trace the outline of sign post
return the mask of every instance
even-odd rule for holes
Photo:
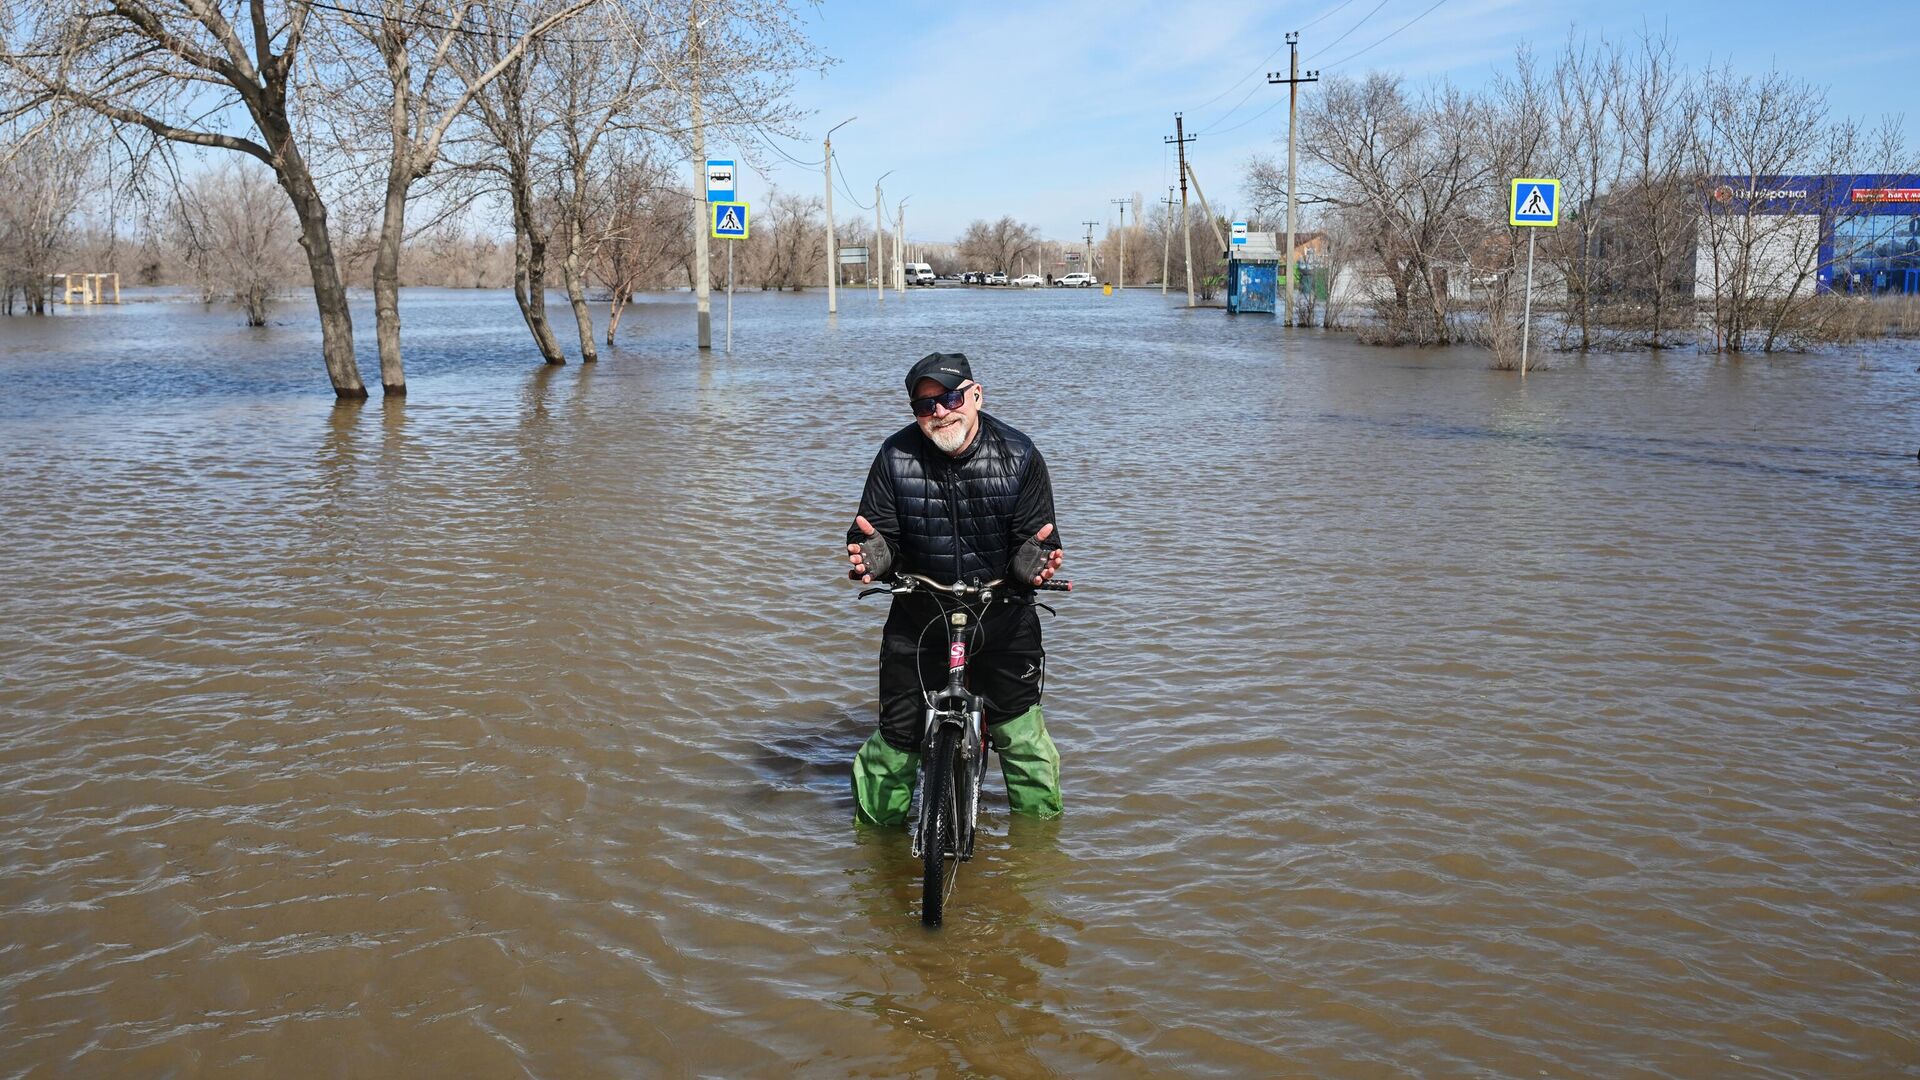
[[[1559,202],[1558,198],[1560,182],[1556,179],[1516,178],[1511,182],[1509,222],[1511,226],[1536,228],[1557,226]],[[1527,372],[1530,337],[1531,298],[1535,241],[1536,233],[1530,231],[1523,322],[1523,340],[1520,372],[1523,380]]]
[[[730,355],[733,299],[733,241],[744,240],[749,237],[749,204],[730,200],[712,202],[711,237],[728,240],[727,318],[726,323],[726,350]]]

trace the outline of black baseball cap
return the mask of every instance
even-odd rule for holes
[[[907,374],[905,382],[909,395],[922,379],[933,379],[948,390],[952,390],[973,379],[968,359],[961,353],[929,353],[914,365]]]

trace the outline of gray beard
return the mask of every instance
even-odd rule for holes
[[[951,454],[961,449],[965,444],[971,428],[969,423],[963,421],[944,428],[935,429],[931,437],[937,447],[944,452]]]

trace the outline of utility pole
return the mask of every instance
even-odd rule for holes
[[[827,286],[830,314],[837,313],[837,288],[840,266],[836,242],[833,206],[833,166],[831,136],[834,131],[857,118],[851,117],[828,130],[824,142],[825,205],[827,240]]]
[[[872,251],[869,256],[877,261],[870,263],[870,273],[876,286],[878,302],[884,303],[885,288],[884,269],[884,234],[882,228],[883,200],[881,190],[881,182],[894,170],[890,170],[877,179],[875,185],[875,234]]]
[[[899,294],[905,296],[907,283],[904,276],[905,252],[904,206],[909,197],[898,200],[896,216],[895,259],[895,276]]]
[[[1085,242],[1086,252],[1086,272],[1093,275],[1094,263],[1092,240],[1093,229],[1101,223],[1094,221],[1083,221],[1082,223],[1086,230],[1086,238]]]
[[[707,200],[707,184],[703,116],[700,98],[700,44],[698,19],[700,6],[696,0],[688,14],[692,77],[690,85],[691,116],[693,133],[693,166],[695,178],[694,189],[698,196],[694,201],[695,264],[693,285],[696,296],[697,318],[697,348],[711,350],[711,306],[709,253],[710,205]]]
[[[1193,277],[1190,234],[1188,228],[1188,214],[1187,191],[1188,176],[1184,152],[1185,144],[1194,140],[1197,136],[1184,136],[1182,113],[1176,112],[1176,132],[1174,136],[1163,138],[1163,142],[1175,144],[1179,152],[1179,182],[1181,197],[1180,229],[1182,233],[1185,253],[1188,308],[1195,307],[1195,291]]]
[[[1298,88],[1301,83],[1318,81],[1318,70],[1309,71],[1304,76],[1300,73],[1297,50],[1298,32],[1286,34],[1290,55],[1289,76],[1283,79],[1276,73],[1269,73],[1268,84],[1285,83],[1289,85],[1289,108],[1286,241],[1284,257],[1286,268],[1286,299],[1285,312],[1286,326],[1291,329],[1295,323],[1295,259],[1294,254],[1296,217],[1295,210],[1295,184],[1297,157],[1296,137]]]
[[[1175,203],[1173,196],[1174,188],[1169,186],[1167,196],[1163,203],[1167,209],[1167,227],[1163,234],[1163,270],[1161,275],[1162,291],[1163,297],[1167,295],[1169,270],[1172,208]]]
[[[1127,239],[1125,228],[1125,215],[1127,207],[1132,201],[1127,198],[1110,199],[1110,202],[1119,207],[1119,227],[1120,231],[1119,242],[1119,273],[1115,286],[1122,291],[1125,287],[1125,259]]]

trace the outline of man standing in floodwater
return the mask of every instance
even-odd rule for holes
[[[915,421],[886,439],[871,466],[847,548],[852,580],[868,582],[900,572],[920,573],[946,584],[1003,578],[1016,585],[981,616],[969,662],[970,685],[986,702],[987,735],[999,757],[1012,811],[1048,819],[1061,813],[1058,752],[1045,727],[1040,705],[1045,657],[1031,587],[1049,582],[1063,563],[1048,469],[1030,438],[981,410],[985,393],[961,353],[931,353],[913,366],[904,379]],[[929,594],[896,595],[885,625],[880,658],[878,728],[853,759],[852,782],[857,821],[890,827],[905,823],[917,777],[925,708],[923,687],[944,685],[947,655],[940,603]]]

